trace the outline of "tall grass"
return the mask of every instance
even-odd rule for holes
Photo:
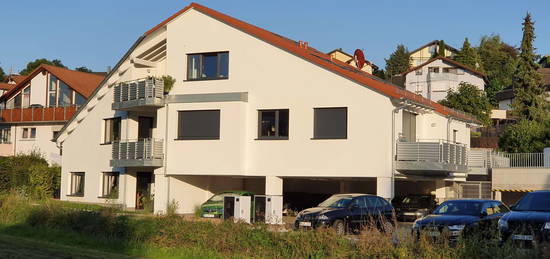
[[[47,239],[79,246],[120,252],[132,255],[166,258],[192,254],[201,257],[300,258],[527,258],[532,258],[535,254],[506,247],[502,248],[487,242],[461,242],[453,247],[446,242],[434,242],[422,237],[418,242],[407,235],[396,240],[395,234],[379,231],[375,228],[368,229],[357,235],[349,236],[338,235],[331,229],[321,229],[314,231],[272,231],[268,225],[251,225],[228,222],[215,223],[189,220],[176,216],[172,213],[168,216],[137,217],[119,216],[113,208],[104,208],[97,210],[88,210],[62,206],[59,202],[45,202],[39,205],[31,205],[28,200],[13,194],[0,198],[0,233],[25,235],[34,230],[32,237]],[[176,204],[173,204],[171,210],[175,210]]]

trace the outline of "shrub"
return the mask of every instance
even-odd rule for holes
[[[11,157],[0,158],[0,192],[9,192],[16,189],[21,195],[36,199],[43,199],[49,197],[53,197],[55,193],[59,191],[60,187],[61,170],[59,166],[49,166],[46,160],[37,152],[33,152],[29,154],[23,154]]]

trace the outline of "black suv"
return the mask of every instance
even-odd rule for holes
[[[500,201],[492,200],[470,199],[472,200],[452,200],[446,201],[436,208],[433,213],[415,221],[412,231],[417,237],[422,233],[429,237],[436,238],[445,233],[448,238],[452,241],[456,241],[460,237],[472,233],[479,233],[496,235],[496,227],[498,220],[510,210]]]
[[[362,227],[374,224],[382,230],[391,230],[393,227],[393,209],[392,205],[382,198],[374,195],[362,194],[336,194],[321,203],[316,207],[303,210],[297,215],[295,223],[295,228],[306,227],[310,227],[314,228],[328,226],[334,227],[338,233],[344,234],[349,230],[360,230]]]
[[[429,214],[437,207],[437,203],[433,195],[419,195],[412,194],[398,197],[392,200],[392,204],[395,208],[397,220],[402,221],[413,221],[417,219],[425,216]]]
[[[550,240],[550,191],[537,191],[526,194],[517,204],[511,207],[512,211],[504,215],[498,222],[502,242],[511,241],[519,245],[526,247],[531,247],[536,243],[545,243],[546,246]]]

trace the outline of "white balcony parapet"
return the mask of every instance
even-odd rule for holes
[[[140,139],[138,140],[125,140],[117,141],[112,143],[112,155],[111,166],[116,167],[133,167],[137,166],[152,167],[162,167],[164,158],[163,149],[163,140],[159,139]]]
[[[120,83],[114,86],[114,98],[112,106],[112,110],[131,110],[147,108],[157,108],[163,106],[164,88],[164,82],[162,79],[153,77],[149,77]]]

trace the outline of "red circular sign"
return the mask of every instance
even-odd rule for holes
[[[366,62],[364,54],[362,50],[358,49],[356,49],[354,53],[354,57],[355,63],[357,67],[357,68],[362,69]]]

